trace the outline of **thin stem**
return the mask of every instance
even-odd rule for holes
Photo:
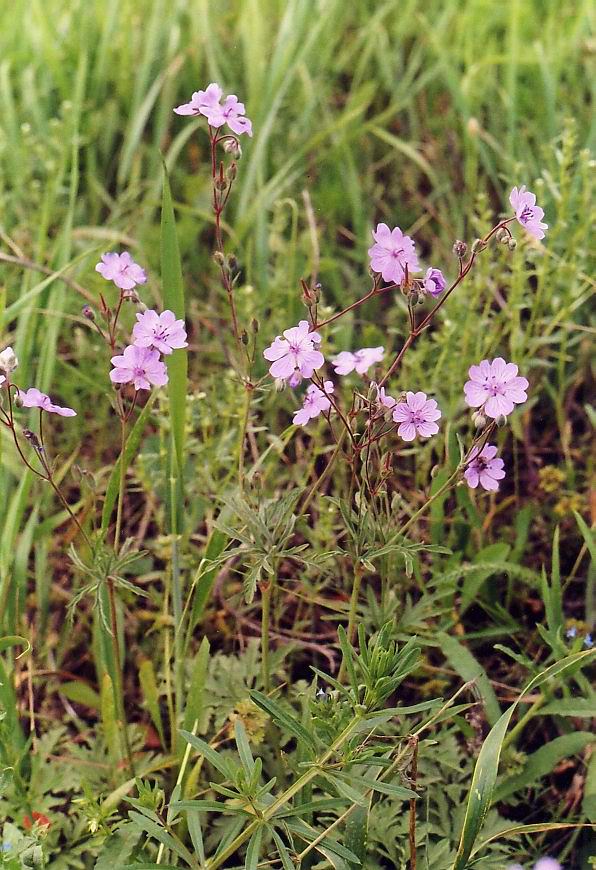
[[[318,490],[319,490],[329,477],[332,471],[336,461],[342,451],[342,446],[346,436],[345,428],[340,435],[333,453],[323,472],[312,485],[306,496],[301,508],[302,513],[306,512]]]
[[[126,421],[124,417],[121,418],[121,441],[119,477],[119,484],[117,510],[116,524],[114,538],[114,548],[117,553],[119,546],[122,522],[123,507],[125,484],[125,462],[124,455],[126,443]]]
[[[349,643],[353,644],[356,632],[356,619],[358,603],[364,569],[359,559],[354,567],[354,581],[351,595],[349,612],[348,617],[347,638]],[[339,681],[343,681],[345,674],[345,661],[342,661],[338,677]]]
[[[117,697],[117,703],[120,710],[124,740],[130,771],[133,777],[136,775],[131,745],[129,739],[124,700],[122,674],[122,659],[119,642],[117,616],[114,582],[112,578],[108,576],[107,581],[108,593],[110,608],[111,630],[113,649],[115,661],[116,683],[115,689]]]
[[[273,580],[268,580],[261,584],[262,611],[261,616],[261,653],[262,675],[263,686],[266,693],[270,693],[271,687],[269,650],[270,642],[270,624],[271,602],[272,593],[274,584]]]
[[[245,442],[250,414],[250,409],[252,394],[252,384],[245,383],[245,396],[244,407],[238,442],[238,472],[239,486],[241,493],[244,489],[245,479],[245,459],[244,454]]]

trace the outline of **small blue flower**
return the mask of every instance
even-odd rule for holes
[[[11,850],[11,846],[10,843],[6,842],[2,842],[0,846],[0,850],[3,852],[7,852]]]
[[[588,649],[589,649],[593,647],[593,641],[592,636],[593,635],[589,634],[584,638],[583,645]]]
[[[566,638],[569,639],[574,639],[577,635],[577,629],[575,626],[571,626],[566,632]]]

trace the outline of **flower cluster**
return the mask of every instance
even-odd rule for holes
[[[210,83],[207,88],[193,93],[190,101],[175,108],[174,112],[179,115],[188,116],[202,115],[206,117],[210,126],[218,129],[225,124],[237,135],[246,134],[252,137],[252,122],[245,116],[245,107],[234,94],[226,96],[222,104],[223,90],[217,83]]]
[[[340,352],[332,361],[334,368],[336,374],[344,376],[349,374],[354,371],[359,374],[366,374],[369,368],[373,365],[382,361],[384,354],[384,348],[381,346],[373,348],[363,348],[354,352],[344,351]]]
[[[160,314],[154,310],[146,310],[136,315],[137,322],[133,329],[133,343],[125,348],[122,354],[112,356],[111,361],[113,368],[109,375],[113,384],[132,383],[136,391],[149,389],[153,386],[162,386],[168,383],[167,369],[160,355],[169,355],[175,350],[187,347],[185,326],[183,319],[177,319],[172,311],[166,310]],[[146,282],[147,277],[145,272],[126,251],[122,254],[110,253],[102,255],[101,262],[97,264],[96,269],[106,280],[110,280],[124,293],[133,290],[135,286]]]

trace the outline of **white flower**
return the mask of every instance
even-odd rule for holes
[[[18,359],[10,346],[0,353],[0,370],[8,374],[14,371],[18,366]]]

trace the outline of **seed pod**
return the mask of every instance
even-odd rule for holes
[[[513,238],[508,239],[508,247],[510,251],[514,251],[516,249],[517,245],[517,240]]]
[[[453,252],[459,259],[463,259],[466,255],[468,248],[466,242],[457,239],[453,246]]]

